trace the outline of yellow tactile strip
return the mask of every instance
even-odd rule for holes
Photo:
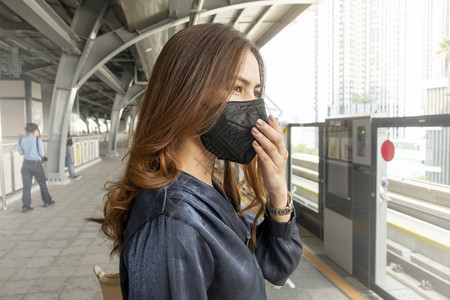
[[[303,248],[303,254],[312,264],[338,288],[344,293],[352,300],[365,300],[365,298],[349,284],[343,279],[335,272],[323,262],[305,248]]]

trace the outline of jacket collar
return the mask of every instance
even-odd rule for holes
[[[199,206],[203,204],[209,207],[221,221],[233,231],[245,243],[250,235],[249,228],[246,227],[241,219],[237,214],[237,209],[234,205],[232,200],[226,195],[214,179],[212,187],[206,183],[187,173],[181,171],[176,180],[167,186],[154,190],[143,189],[139,195],[135,200],[131,212],[131,217],[126,227],[124,240],[125,244],[135,231],[145,223],[164,213],[166,201],[170,201],[170,196],[172,193],[176,194],[180,192],[192,194],[193,198],[182,195],[178,198],[197,209],[201,209]]]
[[[210,185],[187,173],[183,171],[180,171],[180,175],[178,177],[168,188],[181,190],[189,193],[195,196],[218,211],[225,212],[230,212],[230,210],[237,212],[238,208],[234,205],[234,201],[227,196],[225,192],[221,188],[217,179],[213,178],[212,182],[214,186],[210,186]]]
[[[169,187],[169,189],[177,189],[191,194],[195,196],[195,199],[200,199],[202,202],[210,207],[222,221],[226,225],[248,246],[248,242],[251,238],[250,228],[244,225],[243,220],[238,215],[239,208],[235,206],[234,201],[227,196],[220,186],[217,179],[212,179],[213,186],[210,185],[185,172],[181,171],[179,176]],[[183,201],[190,203],[194,207],[199,204],[189,202],[194,202],[193,198],[183,197]]]
[[[174,189],[182,190],[182,191],[187,192],[193,195],[202,202],[210,207],[228,227],[229,227],[244,241],[249,237],[249,233],[247,229],[244,225],[241,219],[237,214],[238,208],[234,205],[234,201],[228,197],[218,184],[217,180],[213,180],[213,186],[208,185],[208,184],[185,172],[181,171],[179,176],[168,188],[169,190]],[[192,202],[191,198],[183,198],[183,201]],[[196,203],[189,203],[195,207]]]

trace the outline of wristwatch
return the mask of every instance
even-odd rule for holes
[[[292,195],[289,191],[287,195],[288,201],[287,207],[278,209],[273,207],[270,202],[270,198],[266,206],[267,209],[272,215],[277,216],[281,216],[288,215],[292,213],[294,209],[293,198],[292,200]]]

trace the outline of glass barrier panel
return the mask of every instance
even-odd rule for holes
[[[291,155],[291,190],[294,200],[303,206],[308,208],[317,213],[319,212],[318,196],[319,192],[319,185],[318,181],[319,171],[319,130],[318,126],[312,126],[308,127],[291,127],[291,147],[290,151]]]
[[[376,284],[397,299],[449,299],[450,295],[450,158],[450,127],[391,127],[378,129],[378,148],[377,173],[382,174],[377,183],[379,187],[377,194],[377,217],[383,220],[377,220]],[[393,159],[386,151],[386,145],[391,143],[394,147]]]

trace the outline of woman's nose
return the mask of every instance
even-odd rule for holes
[[[244,101],[254,100],[257,99],[254,94],[253,90],[249,91],[247,91],[244,96]]]

